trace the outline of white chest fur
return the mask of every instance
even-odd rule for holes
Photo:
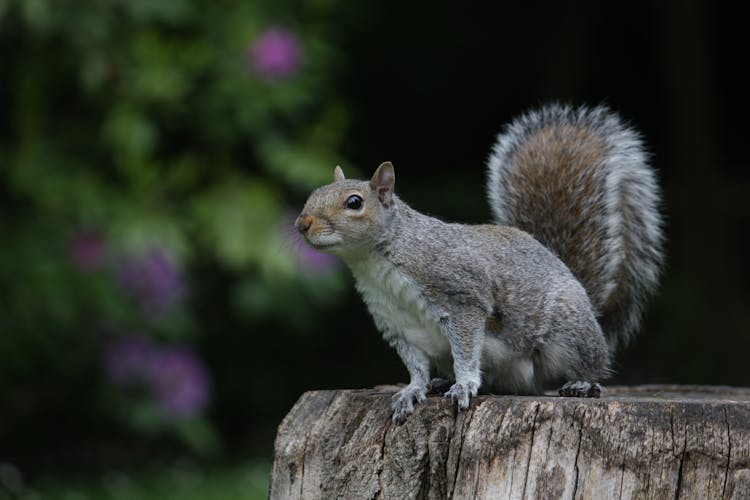
[[[447,337],[439,328],[437,316],[421,295],[419,288],[412,280],[383,258],[374,257],[364,261],[360,261],[351,266],[356,282],[356,286],[373,317],[377,326],[386,340],[395,337],[401,337],[408,343],[420,349],[433,359],[444,358],[450,354],[450,347]]]

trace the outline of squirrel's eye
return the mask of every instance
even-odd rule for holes
[[[353,210],[359,210],[363,204],[363,200],[360,196],[356,195],[352,195],[348,197],[345,203],[345,208]]]

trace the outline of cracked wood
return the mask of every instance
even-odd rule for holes
[[[278,428],[270,490],[271,499],[360,498],[708,498],[750,498],[750,389],[683,386],[610,387],[604,398],[591,400],[552,397],[484,396],[474,398],[469,409],[458,414],[450,400],[430,396],[402,426],[391,425],[390,401],[395,388],[308,392],[302,396]]]

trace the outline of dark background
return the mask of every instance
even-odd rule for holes
[[[516,115],[547,102],[611,106],[644,135],[664,193],[663,212],[666,222],[666,265],[659,294],[651,301],[640,336],[618,357],[617,372],[611,383],[680,383],[750,385],[750,374],[745,361],[750,350],[750,317],[748,287],[747,247],[749,171],[743,145],[748,130],[746,116],[748,79],[741,62],[748,45],[737,24],[740,12],[721,3],[701,2],[616,3],[576,2],[571,4],[479,5],[473,2],[439,6],[379,2],[349,14],[343,26],[347,59],[344,89],[354,114],[348,155],[369,172],[383,160],[393,160],[397,173],[397,191],[416,209],[453,221],[486,222],[490,216],[484,193],[484,164],[496,132]],[[372,330],[354,296],[346,311],[346,337],[365,331],[368,356],[362,361],[389,356],[373,339]],[[404,376],[391,361],[375,375],[361,379],[363,386]]]
[[[643,135],[662,186],[667,258],[660,289],[649,305],[640,334],[618,355],[611,384],[650,384],[657,383],[750,385],[750,274],[746,261],[750,223],[750,171],[747,164],[747,37],[740,7],[710,1],[601,3],[411,2],[364,0],[355,2],[277,2],[267,10],[299,25],[325,23],[324,35],[331,48],[327,89],[307,97],[308,101],[338,101],[347,116],[335,155],[347,174],[367,176],[384,160],[395,163],[398,195],[416,209],[447,220],[474,223],[490,221],[484,188],[485,162],[497,132],[515,116],[548,102],[611,106]],[[347,290],[336,303],[321,303],[302,318],[266,316],[247,321],[232,308],[237,275],[208,258],[195,258],[190,265],[195,286],[190,305],[198,332],[189,337],[208,365],[214,381],[213,400],[207,416],[225,445],[217,461],[250,455],[269,461],[276,427],[301,393],[308,390],[356,388],[407,381],[407,374],[395,352],[382,341],[345,271]],[[38,388],[53,387],[54,373],[7,383],[4,387],[21,387],[5,409],[0,397],[0,462],[11,461],[26,474],[99,471],[113,467],[136,467],[149,458],[191,453],[178,439],[149,437],[112,425],[92,396],[100,376],[92,347],[82,354],[74,341],[63,355],[84,360],[75,377],[58,379],[66,387],[53,402],[23,409]],[[11,216],[24,213],[26,202],[19,197],[6,202],[0,241],[23,229]],[[206,138],[177,135],[169,151],[201,146]],[[301,208],[308,190],[285,189],[285,204]],[[241,147],[234,156],[255,176],[260,170]],[[309,15],[311,3],[329,5],[324,18]],[[11,139],[18,124],[3,120],[0,135]],[[2,185],[0,194],[14,198],[14,186]],[[7,43],[3,53],[22,59]],[[32,49],[43,52],[51,49],[43,45]],[[293,118],[306,124],[304,113]]]

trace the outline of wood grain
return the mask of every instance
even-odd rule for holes
[[[270,491],[272,499],[395,498],[531,498],[535,499],[694,498],[750,498],[750,389],[723,387],[670,386],[641,386],[633,387],[610,387],[602,399],[578,399],[554,397],[482,396],[474,398],[469,409],[458,414],[452,401],[430,396],[401,427],[391,424],[390,404],[393,386],[368,390],[314,391],[303,394],[278,429]]]

